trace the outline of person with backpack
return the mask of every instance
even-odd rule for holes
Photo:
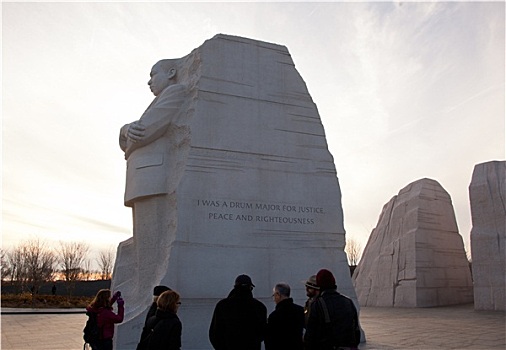
[[[357,312],[352,300],[338,292],[335,279],[332,273],[326,269],[321,269],[316,276],[316,283],[320,290],[320,295],[311,305],[304,341],[305,350],[352,350],[356,349],[360,341],[360,332]]]
[[[181,350],[181,344],[182,324],[177,315],[177,312],[181,304],[179,294],[172,290],[168,290],[159,295],[157,302],[157,309],[154,316],[150,317],[147,321],[141,335],[141,339],[136,350]]]
[[[112,350],[113,346],[114,324],[123,322],[124,314],[124,301],[121,297],[121,292],[117,292],[111,297],[111,291],[108,289],[100,289],[88,307],[86,308],[89,319],[84,330],[84,338],[86,342],[90,344],[93,350]],[[116,301],[119,313],[115,314],[112,306]]]

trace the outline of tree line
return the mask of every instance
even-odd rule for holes
[[[90,248],[88,244],[83,242],[59,242],[59,246],[55,248],[50,248],[47,243],[39,239],[29,239],[8,250],[1,249],[1,279],[2,283],[9,281],[15,288],[17,293],[28,291],[37,294],[41,285],[58,280],[63,280],[70,297],[73,293],[77,281],[95,280],[97,279],[106,280],[111,278],[115,255],[112,250],[100,251],[99,256],[95,260],[99,269],[92,270],[92,264],[93,260],[89,258]]]
[[[346,243],[345,248],[344,250],[347,256],[348,260],[349,266],[357,266],[362,254],[362,248],[360,244],[356,241],[352,239],[346,239]]]

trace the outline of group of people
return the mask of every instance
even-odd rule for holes
[[[272,296],[276,305],[274,311],[268,315],[266,305],[253,297],[254,284],[248,275],[239,275],[235,280],[234,287],[227,297],[216,304],[209,329],[209,340],[215,350],[260,350],[263,341],[267,350],[348,350],[356,349],[360,341],[360,333],[357,311],[351,299],[338,293],[335,278],[330,270],[322,269],[306,281],[306,294],[308,298],[304,306],[297,305],[290,296],[291,288],[287,283],[279,283],[274,286]],[[180,304],[180,295],[166,286],[156,286],[153,291],[154,299],[146,317],[137,350],[179,350],[181,346],[182,325],[177,315]],[[98,313],[99,326],[104,327],[102,344],[92,344],[93,350],[112,350],[112,340],[115,323],[122,322],[124,313],[123,302],[118,291],[109,299],[111,294],[110,290],[101,290],[87,309]],[[116,301],[118,305],[118,314],[113,314],[112,305]]]
[[[276,305],[275,309],[267,318],[267,310],[264,304],[252,296],[254,285],[248,275],[241,275],[236,278],[234,288],[226,298],[218,302],[214,311],[209,332],[209,338],[215,350],[230,350],[234,349],[251,350],[260,350],[263,340],[266,350],[313,350],[356,349],[360,341],[360,333],[357,311],[351,299],[337,292],[335,277],[328,269],[322,269],[315,275],[310,277],[306,283],[306,292],[308,299],[304,307],[296,304],[290,296],[291,289],[287,283],[279,283],[274,286],[272,296]]]

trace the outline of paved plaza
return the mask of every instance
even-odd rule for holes
[[[367,342],[360,345],[360,350],[385,349],[502,349],[506,349],[506,321],[504,312],[474,311],[473,305],[431,308],[386,308],[368,307],[362,308],[360,317],[362,327],[366,333]],[[49,314],[37,312],[28,314],[12,313],[14,309],[2,309],[1,324],[1,350],[57,349],[68,350],[77,350],[83,348],[82,332],[87,316],[83,313],[63,313]]]

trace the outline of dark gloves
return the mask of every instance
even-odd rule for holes
[[[112,304],[117,300],[121,298],[121,293],[122,292],[118,291],[115,293],[114,294],[111,299],[111,304]]]
[[[123,307],[125,302],[124,303],[124,298],[123,300],[120,296],[117,300],[117,304],[119,307]]]

